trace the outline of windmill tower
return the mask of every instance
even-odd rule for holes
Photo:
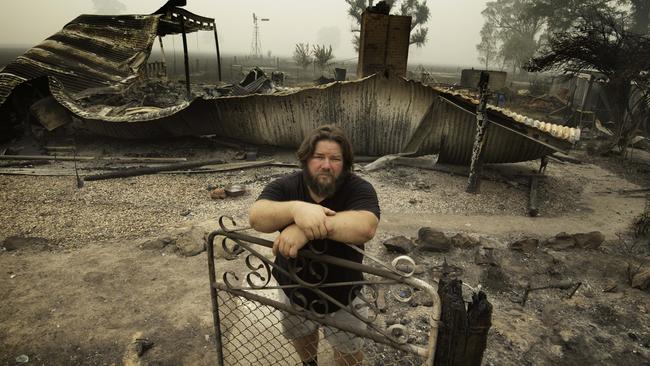
[[[262,55],[262,51],[260,35],[259,28],[258,20],[261,21],[269,21],[269,18],[262,18],[258,19],[255,13],[253,13],[253,22],[254,28],[253,37],[251,45],[251,55],[255,57],[259,57]]]

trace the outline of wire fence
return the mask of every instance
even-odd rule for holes
[[[301,324],[309,322],[309,318],[291,314],[278,308],[236,295],[225,290],[220,290],[218,294],[220,321],[222,332],[221,337],[224,365],[303,365],[292,344],[283,334],[282,319],[291,316],[297,316]],[[317,357],[318,365],[391,365],[408,366],[422,365],[427,361],[423,357],[399,350],[391,346],[376,342],[371,339],[362,337],[361,356],[350,361],[336,357],[336,352],[330,340],[345,333],[335,327],[329,327],[333,333],[326,332],[323,325],[318,329],[318,350]],[[427,340],[420,339],[425,344]]]

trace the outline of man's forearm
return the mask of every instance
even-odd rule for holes
[[[379,221],[375,215],[368,211],[343,211],[327,218],[328,234],[328,238],[333,240],[350,244],[360,245],[370,240],[374,237]]]
[[[294,201],[279,202],[267,200],[257,200],[251,208],[249,215],[249,222],[252,228],[258,231],[268,233],[279,230],[293,223],[294,222],[293,211]]]

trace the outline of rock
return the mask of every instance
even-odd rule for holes
[[[433,306],[433,301],[430,295],[428,294],[424,291],[416,291],[410,301],[410,306],[415,307],[420,306],[429,307]]]
[[[650,292],[650,269],[647,269],[643,271],[636,274],[632,279],[632,284],[631,284],[633,288],[637,288],[642,290]]]
[[[27,249],[39,249],[41,250],[49,248],[50,241],[47,239],[39,237],[30,237],[12,236],[7,238],[3,241],[2,246],[8,251],[20,250]]]
[[[461,249],[470,249],[480,245],[480,240],[469,235],[464,233],[457,233],[451,238],[451,242],[453,246]]]
[[[499,266],[488,266],[484,272],[482,273],[480,283],[485,287],[493,291],[505,292],[509,290],[511,286],[508,277],[502,270]]]
[[[508,245],[509,249],[522,252],[529,253],[535,251],[539,245],[539,240],[534,238],[526,238],[513,242]]]
[[[224,189],[220,188],[214,188],[210,193],[211,200],[212,199],[225,199],[226,197],[226,192]]]
[[[205,250],[205,231],[202,227],[194,225],[179,232],[176,238],[176,246],[183,256],[193,256],[199,254]]]
[[[397,236],[390,238],[383,242],[383,244],[388,252],[393,252],[403,254],[411,253],[414,247],[414,243],[409,239],[403,236]]]
[[[554,237],[547,240],[542,244],[543,246],[554,250],[558,250],[558,251],[567,249],[574,248],[576,244],[576,241],[574,237],[564,232],[560,232]]]
[[[176,243],[174,239],[168,236],[164,236],[166,237],[161,237],[149,240],[146,241],[139,245],[139,248],[145,250],[160,250],[166,247],[167,245]]]
[[[480,265],[485,265],[496,266],[497,264],[494,254],[493,248],[492,248],[484,247],[486,248],[481,248],[476,252],[474,260],[475,264]]]
[[[578,233],[573,235],[577,247],[584,249],[595,249],[599,248],[604,241],[605,237],[601,232],[597,231],[586,233]]]
[[[451,240],[448,238],[441,232],[429,227],[421,227],[418,232],[418,239],[419,249],[424,251],[441,252],[448,252],[451,248]]]

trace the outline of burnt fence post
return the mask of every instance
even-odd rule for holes
[[[478,86],[479,90],[479,104],[477,107],[476,116],[477,120],[475,140],[473,146],[469,176],[466,192],[471,193],[476,193],[479,191],[484,152],[484,147],[486,139],[486,134],[489,122],[487,116],[486,105],[487,107],[487,100],[489,96],[488,91],[489,73],[485,71],[481,71],[480,78]]]
[[[434,366],[480,366],[487,343],[487,334],[491,325],[492,305],[488,302],[485,294],[481,291],[477,294],[473,294],[472,301],[466,309],[462,294],[462,281],[443,276],[439,281],[438,292],[442,304],[441,323],[438,338]]]

